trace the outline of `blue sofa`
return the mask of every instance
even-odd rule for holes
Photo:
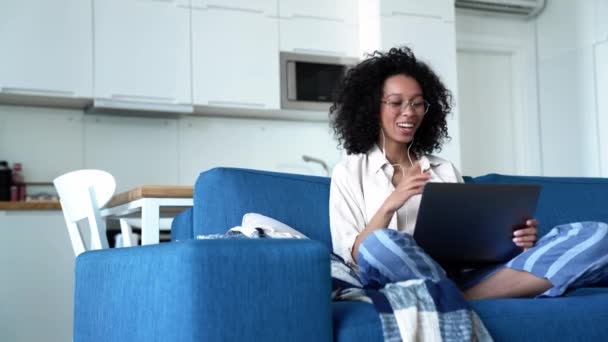
[[[329,265],[330,236],[328,215],[329,179],[325,178],[240,169],[216,168],[200,174],[195,185],[194,206],[175,218],[172,228],[172,242],[149,246],[87,252],[77,257],[76,270],[74,321],[74,341],[382,341],[380,321],[373,305],[360,302],[330,302],[331,283]],[[561,298],[480,300],[470,302],[496,341],[608,341],[608,287],[597,286],[575,290]],[[555,225],[574,221],[595,220],[608,222],[608,179],[584,178],[524,177],[492,174],[475,178],[466,178],[466,182],[499,183],[535,183],[543,186],[536,214],[542,235]],[[309,236],[311,240],[238,239],[194,240],[195,235],[221,233],[238,224],[246,212],[257,212],[281,221]]]

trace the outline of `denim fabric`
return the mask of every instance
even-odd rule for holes
[[[331,251],[331,239],[329,225],[329,178],[240,169],[216,168],[203,173],[199,177],[195,185],[194,198],[193,226],[194,236],[225,233],[229,229],[240,224],[244,214],[254,212],[273,218],[297,230],[313,240],[322,241]]]
[[[333,322],[333,329],[334,341],[339,342],[351,342],[355,341],[374,342],[383,342],[384,340],[380,320],[378,313],[372,304],[361,302],[350,302],[344,301],[342,302],[336,302],[332,304]]]
[[[190,208],[178,214],[173,220],[171,227],[171,241],[183,241],[188,240],[193,238],[192,220],[193,216],[193,210],[194,209]]]
[[[606,207],[608,203],[608,178],[547,177],[513,176],[491,174],[473,178],[475,183],[522,184],[538,184],[542,186],[535,214],[535,218],[539,220],[539,236],[543,236],[556,226],[574,222],[593,221],[608,222],[608,211]]]
[[[608,320],[608,289],[580,289],[565,297],[528,299],[498,299],[469,301],[469,303],[478,314],[496,342],[527,341],[550,341],[554,342],[563,341],[606,341],[608,337],[608,329],[605,324]]]
[[[320,242],[304,240],[223,239],[165,243],[157,245],[86,252],[77,258],[76,269],[74,342],[115,341],[207,341],[230,342],[253,341],[330,341],[332,336],[331,319],[329,252]]]
[[[221,168],[202,173],[195,186],[195,201],[192,227],[196,227],[198,234],[225,233],[227,229],[240,224],[243,214],[247,212],[257,212],[278,219],[330,248],[328,208],[329,178],[299,176],[251,170]],[[597,341],[608,340],[608,288],[585,288],[569,293],[564,298],[483,300],[469,302],[481,317],[496,341]],[[206,325],[202,320],[195,323],[186,321],[184,311],[201,312],[204,308],[195,308],[188,298],[200,295],[185,295],[192,285],[204,279],[226,277],[229,281],[237,276],[199,265],[193,261],[178,272],[182,274],[181,283],[172,283],[173,287],[159,290],[158,298],[153,297],[146,287],[156,287],[154,265],[145,266],[151,273],[143,284],[144,274],[110,271],[107,276],[116,277],[117,286],[112,286],[112,294],[117,302],[141,295],[146,297],[138,303],[140,307],[112,317],[99,308],[92,309],[98,293],[96,289],[100,280],[111,282],[110,278],[104,278],[96,271],[77,277],[77,300],[91,295],[91,312],[81,320],[80,313],[84,308],[77,303],[75,325],[76,336],[83,336],[98,316],[101,321],[95,329],[102,331],[103,325],[109,331],[115,326],[127,325],[139,329],[135,314],[145,316],[149,325],[160,324],[164,330],[174,329],[180,331],[179,338],[166,340],[193,340]],[[535,215],[540,222],[540,237],[557,225],[579,221],[608,221],[608,179],[594,178],[528,177],[491,174],[475,178],[465,177],[466,182],[536,184],[543,185]],[[340,341],[378,341],[382,333],[379,319],[372,305],[363,303],[333,303],[333,337]],[[146,315],[146,310],[155,310],[166,297],[172,298],[179,310],[175,310],[180,319],[163,324],[164,315],[155,320]],[[235,323],[213,319],[213,329],[231,330]],[[153,250],[160,253],[153,259],[173,258],[173,252],[167,253],[163,250]],[[130,283],[131,278],[142,288],[123,290],[121,285]],[[268,268],[268,277],[280,280],[280,276]],[[216,300],[217,305],[235,305],[233,300],[225,299],[225,303]],[[311,318],[326,313],[311,310],[307,311]],[[230,288],[230,283],[217,280],[226,288]],[[233,268],[233,258],[224,258]],[[123,341],[120,335],[112,335],[116,341]],[[298,340],[298,332],[287,340]],[[111,263],[121,265],[121,259],[115,259]],[[264,305],[260,300],[250,305]],[[323,332],[319,332],[316,337],[324,338]],[[299,286],[292,285],[296,294]],[[294,316],[302,317],[297,311]]]

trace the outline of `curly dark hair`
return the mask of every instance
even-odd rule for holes
[[[430,106],[420,126],[416,132],[414,142],[410,149],[417,155],[429,154],[435,151],[441,151],[441,146],[444,141],[450,139],[448,135],[446,117],[451,110],[452,102],[452,97],[451,93],[427,64],[417,59],[409,47],[391,48],[387,53],[376,51],[354,67],[350,69],[334,93],[334,102],[330,108],[329,114],[332,127],[336,137],[348,154],[365,153],[369,151],[377,140],[380,133],[380,106],[383,95],[383,88],[385,80],[392,76],[402,74],[414,78],[421,86],[425,100],[429,102]]]

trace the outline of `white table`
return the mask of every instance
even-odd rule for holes
[[[180,212],[187,208],[192,207],[193,203],[193,186],[180,186],[148,185],[135,188],[125,192],[117,194],[101,209],[100,214],[107,219],[113,219],[134,218],[141,217],[142,245],[153,244],[159,243],[160,229],[160,219],[166,217],[172,218]]]

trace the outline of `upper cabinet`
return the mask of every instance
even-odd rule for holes
[[[192,0],[192,33],[193,99],[195,105],[252,109],[280,109],[279,69],[279,35],[276,0],[263,0],[247,1],[243,0],[217,1]]]
[[[358,1],[352,0],[338,0],[334,1],[314,0],[303,1],[295,0],[280,0],[279,5],[280,27],[280,51],[285,51],[336,56],[345,56],[359,58],[358,29],[357,31]]]
[[[92,91],[92,24],[91,5],[90,1],[74,0],[2,0],[0,4],[0,44],[2,52],[0,54],[0,93],[4,95],[29,95],[64,99],[91,97]]]
[[[94,82],[94,94],[96,105],[100,106],[184,112],[192,112],[190,53],[190,0],[94,0],[94,45],[95,49]]]
[[[381,0],[380,5],[380,11],[382,16],[400,15],[417,16],[436,18],[448,21],[454,21],[454,0],[426,0],[422,1],[418,0]]]

